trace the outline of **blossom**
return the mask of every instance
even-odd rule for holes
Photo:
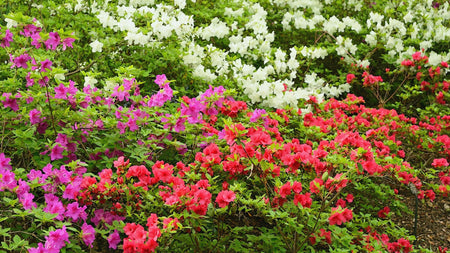
[[[407,66],[411,67],[415,66],[414,62],[412,60],[406,59],[407,60],[403,60],[401,63],[402,66]]]
[[[284,198],[286,198],[286,196],[291,194],[292,187],[290,182],[285,183],[283,186],[280,187],[279,192],[280,196]]]
[[[93,41],[93,42],[89,44],[91,46],[92,50],[93,53],[98,52],[102,52],[103,43],[102,43],[97,40]]]
[[[76,180],[78,181],[73,181],[73,182],[67,185],[62,196],[63,198],[68,199],[74,199],[78,196],[80,189],[81,191],[81,186],[82,180]]]
[[[7,189],[11,191],[17,186],[17,181],[15,178],[15,173],[8,169],[0,167],[0,191],[2,191],[5,189]],[[1,155],[3,154],[4,153],[0,154]],[[0,157],[1,160],[1,156],[0,155]]]
[[[161,181],[164,182],[169,183],[171,179],[173,176],[173,166],[168,164],[166,164],[162,161],[157,161],[152,167],[152,171],[156,179]]]
[[[349,203],[352,203],[354,199],[353,195],[352,194],[348,194],[346,197],[346,201]]]
[[[121,242],[121,239],[119,234],[117,230],[114,230],[114,232],[108,236],[107,240],[109,245],[109,248],[116,249],[117,249],[117,244]]]
[[[310,189],[311,193],[319,194],[321,189],[323,185],[323,180],[320,178],[315,178],[314,180],[310,182]]]
[[[63,157],[62,152],[64,151],[64,147],[63,149],[59,144],[58,144],[54,145],[54,146],[51,151],[50,157],[52,161],[55,160],[62,159]]]
[[[86,206],[80,207],[79,208],[78,202],[74,202],[67,205],[67,209],[64,216],[72,218],[73,221],[75,222],[80,219],[85,220],[87,219],[87,214],[85,211],[87,207]]]
[[[346,208],[342,209],[339,205],[339,207],[333,207],[332,210],[329,220],[330,225],[340,225],[352,219],[353,217],[353,215],[352,210]]]
[[[312,204],[312,200],[311,195],[308,191],[308,193],[302,194],[296,194],[294,197],[294,204],[297,205],[300,203],[304,208],[310,208]]]
[[[431,165],[436,168],[437,167],[444,167],[449,166],[449,164],[446,158],[442,158],[438,159],[434,159],[432,164]]]
[[[67,47],[73,48],[73,47],[72,43],[76,40],[74,38],[68,37],[64,39],[63,40],[62,42],[63,46],[63,50],[66,50]]]
[[[250,117],[250,122],[255,122],[262,117],[263,114],[266,114],[266,111],[263,109],[255,109],[252,114],[251,119]]]
[[[63,220],[64,218],[65,209],[61,201],[58,200],[60,199],[56,196],[52,194],[45,194],[44,197],[45,197],[45,201],[47,204],[43,211],[48,212],[46,213],[59,214],[54,218],[58,220]]]
[[[386,218],[390,211],[390,208],[387,206],[384,207],[384,208],[379,211],[378,212],[378,217],[381,218]]]
[[[130,96],[129,92],[131,89],[131,85],[126,85],[126,79],[124,79],[124,84],[122,85],[116,85],[118,86],[114,87],[114,91],[111,95],[111,97],[117,97],[119,101],[123,101],[124,99],[127,101],[128,101]]]
[[[401,238],[396,241],[398,242],[388,243],[388,251],[391,252],[401,252],[408,253],[412,251],[412,247],[411,243],[407,240],[403,238]]]
[[[32,39],[31,45],[35,46],[36,49],[40,48],[41,46],[40,38],[41,40],[41,38],[39,33],[35,33],[31,35],[31,39]]]
[[[30,119],[30,123],[33,124],[37,124],[41,122],[43,120],[39,117],[41,116],[41,111],[37,110],[38,109],[34,109],[30,111],[29,115]]]
[[[50,32],[49,35],[49,39],[48,39],[43,43],[45,44],[47,49],[49,49],[56,50],[57,46],[60,44],[60,37],[58,33],[56,32]]]
[[[219,193],[216,199],[216,203],[218,203],[219,207],[222,208],[226,207],[229,203],[235,200],[235,196],[236,197],[234,192],[229,190],[225,190],[220,192]]]
[[[3,95],[6,99],[2,101],[1,101],[6,109],[8,106],[10,109],[14,111],[18,111],[19,109],[19,107],[17,103],[17,99],[13,98],[11,98],[12,94],[10,93],[3,93]]]
[[[55,92],[55,98],[61,99],[65,99],[67,98],[67,94],[69,90],[68,86],[67,88],[63,83],[60,83],[60,85],[54,88]]]
[[[1,47],[6,48],[4,47],[8,47],[10,46],[10,42],[14,41],[13,40],[13,35],[8,28],[5,32],[5,34],[1,41],[0,46]],[[1,36],[1,31],[0,34]]]
[[[325,241],[329,244],[331,244],[331,231],[329,231],[327,232],[326,230],[322,229],[318,230],[320,231],[319,236],[325,238]]]
[[[45,60],[41,62],[41,67],[40,71],[42,72],[46,72],[48,70],[52,70],[51,65],[52,67],[52,62],[48,59]]]
[[[301,182],[299,182],[295,181],[293,184],[292,189],[294,192],[298,194],[299,193],[302,191],[302,186]]]
[[[60,249],[64,247],[66,242],[70,243],[69,239],[69,235],[67,231],[65,226],[64,226],[60,229],[58,229],[54,231],[50,231],[48,236],[45,237],[46,241],[44,246],[46,250],[55,250],[55,252],[59,252]],[[48,252],[54,252],[52,251],[45,251]]]
[[[31,60],[31,57],[27,54],[25,53],[15,58],[14,59],[14,65],[17,67],[21,67],[25,69],[29,68],[28,67],[27,62]]]
[[[165,218],[163,221],[163,228],[166,229],[168,228],[172,230],[176,230],[180,227],[180,223],[178,219],[179,218]]]
[[[93,247],[93,243],[95,239],[95,231],[94,227],[91,226],[86,223],[84,223],[81,228],[82,229],[81,236],[85,244],[91,247],[91,248]]]
[[[165,75],[163,74],[161,75],[157,75],[155,81],[155,83],[159,85],[161,87],[166,83],[167,79]]]
[[[11,170],[12,168],[12,166],[10,164],[11,159],[6,157],[4,153],[0,153],[0,169],[4,169]]]

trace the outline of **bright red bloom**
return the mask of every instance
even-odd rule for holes
[[[158,161],[152,166],[152,170],[154,175],[157,180],[162,180],[160,181],[168,183],[173,176],[173,166],[169,164],[167,164],[162,161]]]
[[[310,208],[312,204],[311,194],[310,193],[306,193],[304,194],[296,194],[294,197],[294,204],[297,205],[298,205],[299,202],[304,208]]]
[[[296,182],[293,183],[292,190],[296,193],[300,193],[302,190],[302,186],[301,182],[294,181]]]
[[[410,67],[415,66],[414,62],[412,60],[406,59],[407,60],[403,60],[401,63],[402,66],[408,66]]]
[[[320,186],[323,186],[323,180],[321,178],[318,178],[314,179],[314,180],[310,182],[310,189],[311,193],[319,194],[320,193],[320,189],[323,188]]]
[[[349,85],[356,76],[353,74],[349,73],[348,75],[347,73],[346,81]]]
[[[378,217],[381,218],[386,218],[390,211],[390,208],[387,206],[385,207],[378,212]]]
[[[449,166],[449,164],[446,158],[442,158],[438,159],[434,159],[432,164],[431,165],[436,168],[437,167],[444,167]]]
[[[352,194],[348,194],[346,198],[346,199],[348,203],[352,203],[354,199],[354,198]]]
[[[412,251],[412,247],[411,243],[407,240],[403,238],[400,238],[397,242],[389,243],[388,244],[388,248],[389,252],[396,253],[401,253],[399,252],[407,253]]]
[[[338,199],[336,205],[337,206],[341,206],[339,207],[345,208],[346,207],[346,203],[345,200],[341,199]]]
[[[220,192],[219,193],[216,199],[216,203],[218,204],[220,208],[224,208],[224,207],[228,206],[229,203],[235,200],[235,196],[236,197],[234,192],[229,190],[225,190]]]
[[[286,196],[291,194],[292,187],[290,182],[285,183],[283,186],[280,187],[279,192],[279,193],[282,198],[286,198]]]
[[[319,236],[322,237],[324,237],[326,242],[329,244],[331,244],[331,231],[327,231],[329,232],[325,231],[327,230],[321,229],[320,230]]]
[[[342,209],[341,207],[333,207],[332,210],[329,220],[330,225],[340,225],[351,220],[353,217],[353,215],[352,210],[346,208]]]

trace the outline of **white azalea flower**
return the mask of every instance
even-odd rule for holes
[[[98,52],[102,52],[103,43],[102,43],[97,40],[93,41],[93,42],[89,44],[92,48],[92,51],[93,53]]]

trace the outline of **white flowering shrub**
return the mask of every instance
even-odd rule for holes
[[[397,66],[414,52],[421,50],[430,56],[429,63],[435,66],[450,59],[449,45],[450,31],[450,10],[448,2],[444,1],[440,4],[432,1],[397,1],[277,0],[253,1],[247,0],[221,1],[198,1],[186,0],[166,1],[144,0],[122,0],[118,1],[98,0],[89,2],[73,1],[56,6],[53,11],[46,10],[45,6],[37,6],[28,11],[42,11],[50,17],[59,15],[68,23],[72,22],[78,36],[90,46],[86,49],[81,47],[80,51],[91,51],[92,58],[79,60],[76,64],[79,73],[94,71],[104,73],[98,80],[100,87],[120,76],[141,78],[148,90],[152,91],[157,87],[147,80],[148,75],[155,72],[164,72],[171,78],[176,80],[181,89],[190,94],[209,85],[224,85],[237,91],[251,102],[270,107],[300,106],[299,101],[315,96],[319,99],[337,97],[350,91],[359,92],[346,83],[345,76],[354,65],[370,69],[370,73],[379,74],[384,71],[380,66]],[[7,26],[13,26],[16,21],[7,18]],[[68,64],[67,68],[75,68],[74,64]]]

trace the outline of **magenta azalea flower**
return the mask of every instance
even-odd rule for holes
[[[60,37],[57,32],[50,32],[49,35],[49,40],[48,38],[45,42],[45,44],[48,50],[49,49],[56,50],[57,47],[60,43]]]
[[[93,243],[95,239],[95,230],[92,226],[87,224],[88,223],[84,223],[81,228],[82,228],[82,238],[86,245],[90,246],[91,248],[93,247]]]
[[[31,110],[29,114],[30,118],[30,123],[33,124],[37,124],[41,122],[43,120],[39,117],[41,116],[41,111],[37,110],[38,109],[35,109]]]
[[[48,59],[47,59],[41,62],[41,69],[40,71],[42,72],[46,72],[48,70],[52,70],[51,65],[52,67],[52,61],[51,61]]]
[[[64,147],[63,149],[59,144],[57,144],[52,148],[50,156],[52,161],[55,160],[62,159],[63,157],[62,152],[64,151]]]
[[[4,153],[0,153],[0,169],[12,169],[12,166],[9,164],[11,160],[10,158],[5,157]]]
[[[65,242],[70,243],[69,239],[69,235],[67,231],[65,226],[62,227],[64,228],[49,232],[49,236],[46,236],[45,249],[49,251],[44,251],[47,252],[59,252],[59,250],[65,246]]]
[[[117,230],[114,230],[114,232],[108,236],[107,240],[109,244],[109,248],[116,249],[117,249],[117,244],[121,242],[121,239],[119,234]]]

